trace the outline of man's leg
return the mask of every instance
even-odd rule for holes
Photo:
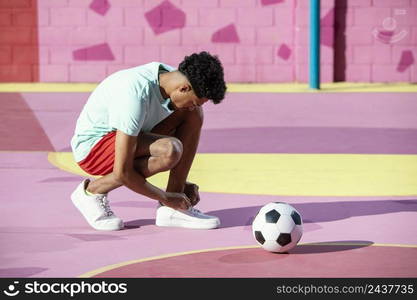
[[[176,111],[167,118],[153,128],[152,132],[158,134],[174,136],[182,143],[183,149],[181,158],[177,164],[171,169],[167,188],[167,192],[183,192],[185,183],[195,156],[199,142],[201,130],[203,123],[203,111],[201,107],[198,107],[192,111],[185,110],[183,111]]]
[[[174,135],[183,144],[183,151],[180,161],[171,169],[167,188],[167,192],[184,192],[185,183],[195,156],[199,141],[201,130],[203,123],[203,112],[200,107],[192,111],[177,111],[175,112],[155,127],[151,132],[167,135]],[[220,221],[218,217],[205,214],[196,209],[192,208],[185,212],[174,210],[165,206],[158,207],[156,218],[156,225],[161,226],[193,228],[196,229],[213,229],[219,227]]]
[[[138,141],[134,164],[135,169],[146,178],[160,172],[166,171],[174,167],[180,159],[182,154],[182,144],[177,138],[151,133],[140,133],[138,137]],[[105,194],[121,186],[113,173],[110,173],[90,183],[87,188],[88,192],[95,194]]]

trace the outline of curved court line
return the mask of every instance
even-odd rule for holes
[[[300,83],[256,83],[252,84],[236,83],[231,83],[227,84],[228,92],[265,93],[312,93],[329,92],[333,93],[362,92],[417,92],[417,85],[409,83],[359,83],[342,82],[338,83],[323,83],[320,90],[315,90],[309,89],[308,84]],[[92,92],[98,83],[0,83],[0,92],[87,92]]]
[[[247,249],[260,248],[260,245],[248,245],[244,246],[235,246],[204,249],[172,253],[163,255],[150,257],[118,263],[102,267],[82,274],[76,277],[81,278],[85,278],[92,277],[98,274],[117,268],[125,266],[132,264],[139,263],[173,257],[192,254],[208,252],[228,250],[243,249]],[[365,246],[388,247],[417,248],[417,245],[395,244],[383,244],[375,243],[377,244],[361,243],[340,243],[336,242],[334,243],[328,242],[330,243],[302,243],[296,246]]]
[[[365,155],[351,154],[243,154],[239,153],[223,154],[198,153],[196,156],[189,175],[190,181],[199,183],[201,192],[210,192],[236,194],[246,194],[296,196],[417,196],[417,155],[393,155],[369,154]],[[74,161],[71,152],[50,152],[47,157],[50,163],[60,169],[73,174],[89,177]],[[166,186],[169,172],[163,172],[149,178],[150,182],[162,188]]]

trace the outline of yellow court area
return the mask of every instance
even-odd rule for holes
[[[417,92],[417,84],[407,83],[360,83],[338,82],[336,83],[323,83],[320,90],[310,90],[307,83],[281,83],[259,84],[231,83],[227,84],[228,92],[263,93],[294,93],[325,92],[334,93],[359,92],[363,93],[370,92]],[[0,92],[92,92],[98,83],[0,83]]]
[[[344,154],[234,154],[197,154],[188,179],[198,183],[202,192],[299,196],[412,196],[417,195],[417,155]],[[71,152],[49,152],[48,157],[49,162],[55,166],[67,172],[84,176],[90,176],[82,171],[74,161]],[[150,182],[162,188],[166,186],[168,171],[149,178]]]

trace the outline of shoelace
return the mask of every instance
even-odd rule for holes
[[[107,216],[110,216],[114,214],[110,208],[108,198],[107,200],[107,195],[104,195],[99,197],[101,207],[104,209]]]
[[[197,209],[193,208],[195,207],[191,207],[187,210],[193,214],[201,214],[201,211]]]

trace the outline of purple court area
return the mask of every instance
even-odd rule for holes
[[[2,126],[0,126],[0,188],[3,217],[0,223],[0,277],[74,277],[99,268],[128,261],[180,252],[227,247],[255,245],[251,230],[253,217],[261,206],[272,201],[282,201],[290,203],[302,213],[304,220],[304,233],[301,243],[353,243],[367,245],[362,247],[339,247],[314,246],[314,253],[302,252],[303,245],[295,255],[286,255],[288,262],[302,257],[303,274],[318,275],[314,267],[326,260],[342,260],[334,269],[319,274],[333,276],[355,256],[369,263],[376,276],[417,276],[415,265],[405,264],[403,271],[366,259],[373,257],[385,258],[391,256],[403,263],[417,259],[416,248],[371,246],[374,244],[392,244],[417,245],[417,197],[298,197],[211,193],[202,193],[202,200],[198,208],[221,218],[223,224],[219,229],[208,231],[158,227],[154,225],[156,202],[123,188],[117,189],[110,196],[113,210],[125,221],[126,229],[118,232],[98,232],[90,228],[71,204],[69,195],[82,178],[58,169],[48,162],[47,153],[54,151],[70,152],[69,143],[79,111],[88,97],[88,93],[0,93]],[[207,104],[205,111],[205,123],[199,148],[199,153],[345,153],[368,154],[417,154],[417,101],[414,93],[310,93],[306,94],[230,93],[222,105]],[[265,261],[276,257],[258,250],[240,250],[202,254],[213,266],[212,275],[216,275],[215,268],[222,270],[225,265],[245,270],[256,264],[261,268]],[[178,269],[187,259],[183,256],[165,263],[156,260],[154,264],[172,269],[171,276],[192,276],[196,270]],[[258,276],[259,273],[230,272],[229,276]],[[143,273],[133,271],[132,276],[159,276],[153,272]],[[364,271],[356,276],[365,276],[371,274]],[[145,268],[153,268],[148,261]]]

